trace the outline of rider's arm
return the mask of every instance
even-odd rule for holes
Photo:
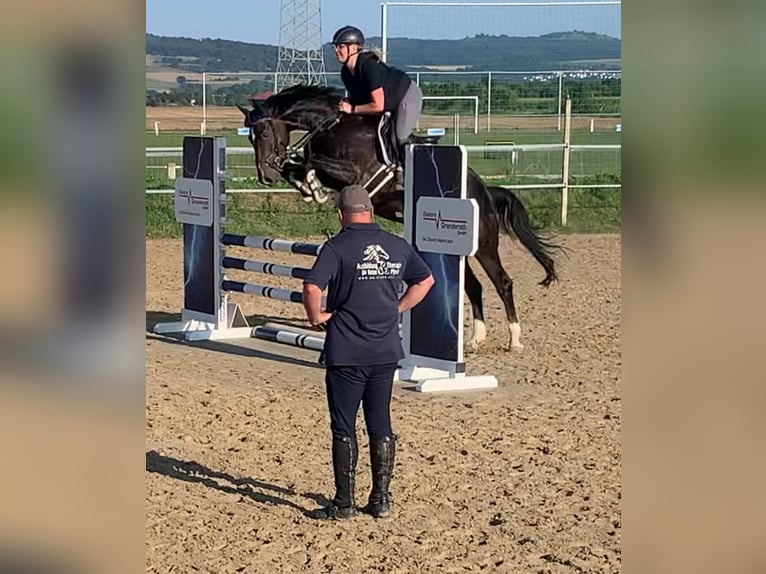
[[[383,86],[385,69],[379,62],[368,59],[361,64],[359,72],[359,81],[369,90],[371,102],[361,105],[356,106],[352,113],[380,113],[384,111],[385,107],[385,99]]]
[[[385,104],[384,91],[382,87],[373,90],[370,95],[372,101],[370,103],[362,105],[358,105],[353,108],[353,113],[381,113],[385,108]]]

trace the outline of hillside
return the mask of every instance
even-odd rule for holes
[[[428,69],[448,69],[522,71],[620,68],[621,40],[607,36],[575,31],[543,35],[538,37],[478,36],[457,40],[390,39],[388,61],[394,65],[408,71],[424,71]],[[212,39],[173,38],[146,34],[147,70],[157,73],[163,71],[171,75],[176,71],[187,73],[249,71],[267,72],[276,70],[278,46]],[[335,70],[338,65],[334,57],[331,44],[324,47],[325,62],[328,70]],[[368,40],[371,46],[381,46],[380,37]]]

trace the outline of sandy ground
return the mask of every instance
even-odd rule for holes
[[[146,428],[146,567],[149,572],[273,573],[278,572],[620,572],[621,564],[620,236],[568,236],[563,240],[572,253],[560,261],[562,281],[547,290],[536,285],[544,274],[528,254],[507,240],[502,259],[513,278],[526,348],[521,354],[506,352],[507,336],[500,300],[490,285],[485,290],[489,337],[482,351],[467,356],[469,374],[493,373],[501,383],[497,390],[423,396],[397,384],[392,407],[399,448],[393,483],[394,518],[384,522],[362,515],[348,524],[312,520],[305,513],[332,496],[329,425],[321,370],[316,364],[317,353],[253,339],[189,344],[147,333]],[[181,241],[147,241],[147,324],[175,318],[181,306]],[[245,311],[255,322],[273,319],[303,324],[299,305],[242,295]],[[357,432],[361,442],[357,498],[363,504],[370,486],[367,442],[360,413]],[[310,266],[310,258],[265,253],[259,259]],[[251,281],[288,286],[296,281],[248,274]]]
[[[178,130],[199,130],[203,117],[202,106],[190,107],[156,107],[146,106],[146,130],[154,131],[155,121],[159,122],[159,131]],[[534,117],[493,115],[491,119],[492,129],[557,129],[557,116]],[[243,125],[243,114],[235,107],[208,106],[206,112],[206,126],[208,130],[216,130],[235,129]],[[452,116],[426,115],[421,116],[420,128],[451,126]],[[614,131],[614,126],[622,121],[620,117],[594,117],[595,129],[600,130]],[[591,117],[572,117],[572,129],[584,129],[590,125]],[[461,117],[461,126],[473,126],[473,116],[469,114]],[[484,132],[487,128],[487,115],[479,115],[479,129]]]

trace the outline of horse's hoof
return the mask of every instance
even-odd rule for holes
[[[524,347],[520,342],[521,328],[518,322],[514,322],[509,324],[510,336],[510,346],[512,351],[522,351]]]
[[[477,340],[471,340],[464,344],[464,350],[467,352],[475,353],[479,350],[481,346],[481,342]]]
[[[301,195],[301,200],[308,203],[314,201],[314,198],[310,195]]]
[[[329,195],[326,191],[322,190],[313,190],[313,198],[316,202],[321,204],[325,203],[329,199]]]

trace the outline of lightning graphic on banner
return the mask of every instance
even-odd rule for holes
[[[188,257],[184,257],[185,273],[184,288],[186,288],[192,280],[195,275],[195,271],[202,255],[199,251],[196,246],[198,242],[198,232],[204,231],[204,228],[193,224],[191,232],[190,243]],[[202,159],[205,149],[207,141],[203,139],[197,157],[196,165],[192,178],[197,179],[199,175],[199,171],[202,163]]]
[[[439,307],[447,312],[438,315],[442,322],[440,328],[444,329],[449,328],[455,335],[461,326],[457,325],[458,317],[454,316],[454,310],[450,302],[450,294],[451,288],[448,271],[446,267],[447,256],[434,253],[422,253],[421,256],[426,256],[437,283],[443,287],[437,291],[439,298]],[[434,156],[435,148],[419,148],[428,155],[433,172],[433,176],[436,190],[441,198],[445,198],[459,190],[459,185],[445,190],[441,177],[444,166],[440,169]]]

